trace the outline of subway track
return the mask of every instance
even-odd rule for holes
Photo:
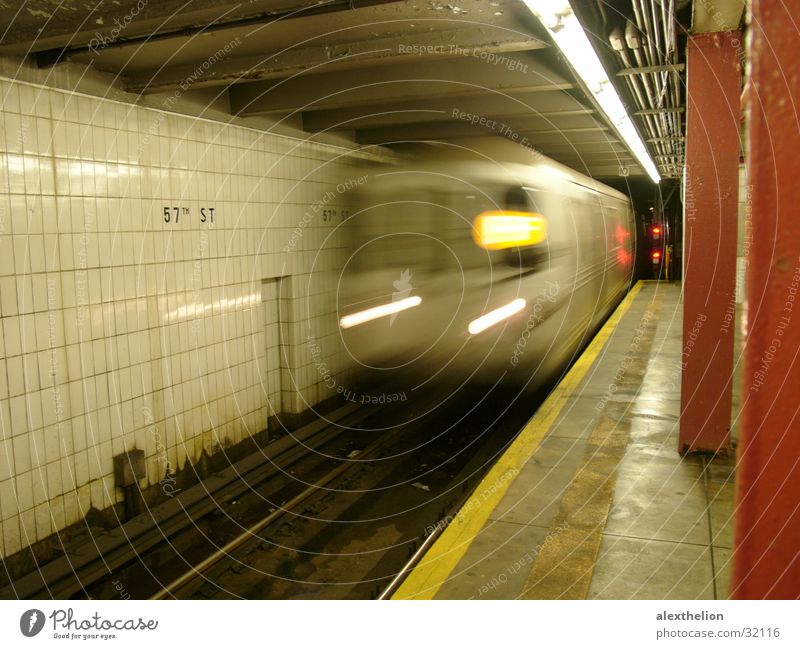
[[[441,529],[440,523],[455,511],[534,411],[541,397],[529,394],[509,405],[508,392],[498,385],[490,394],[472,387],[449,407],[440,407],[408,424],[390,426],[353,460],[331,460],[316,467],[314,478],[290,502],[264,515],[264,495],[254,492],[238,503],[238,510],[211,534],[197,541],[215,561],[200,561],[160,588],[152,597],[201,598],[375,598],[383,592],[431,533]],[[390,413],[381,412],[369,425],[384,424]],[[416,410],[430,410],[430,402],[423,402]],[[454,403],[471,404],[471,411]]]
[[[407,401],[380,406],[349,403],[304,427],[269,442],[265,447],[113,530],[92,531],[63,548],[61,556],[13,583],[13,598],[120,598],[375,598],[382,595],[421,547],[460,506],[535,410],[544,395],[525,393],[515,398],[516,389],[501,383],[491,388],[469,385],[449,394],[443,386],[429,386]]]
[[[266,482],[275,484],[307,456],[310,448],[323,449],[340,435],[341,431],[353,428],[369,414],[354,404],[347,404],[329,415],[331,420],[321,418],[289,435],[279,437],[255,453],[214,474],[207,479],[117,527],[107,530],[87,527],[87,532],[67,541],[61,541],[61,554],[52,561],[36,566],[35,570],[0,589],[2,597],[64,599],[74,597],[103,595],[99,587],[109,574],[125,570],[133,562],[142,562],[145,557],[157,556],[166,548],[180,549],[191,535],[195,525],[251,489]]]

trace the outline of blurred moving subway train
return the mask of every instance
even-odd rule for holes
[[[347,226],[352,248],[338,290],[339,328],[345,346],[365,377],[413,376],[419,386],[440,375],[491,384],[504,377],[535,388],[566,367],[628,290],[633,270],[634,216],[626,195],[502,137],[412,145],[402,152],[405,162],[373,170],[359,192]]]

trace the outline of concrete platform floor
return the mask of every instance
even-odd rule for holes
[[[680,285],[640,281],[557,388],[395,594],[395,598],[492,599],[711,599],[728,597],[734,493],[733,457],[680,457],[677,452],[680,399],[681,321]]]

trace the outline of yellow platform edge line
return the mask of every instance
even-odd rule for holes
[[[619,322],[635,299],[644,284],[640,279],[632,288],[561,382],[557,385],[514,441],[482,480],[439,538],[392,596],[393,600],[412,599],[433,599],[443,584],[467,551],[473,539],[477,536],[523,466],[539,446],[565,404],[593,364]]]

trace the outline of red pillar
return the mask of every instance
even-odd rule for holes
[[[744,410],[737,468],[737,499],[732,592],[736,598],[770,598],[793,599],[800,596],[800,378],[800,154],[800,43],[795,10],[788,4],[766,0],[756,0],[752,5],[751,78],[748,93],[748,190],[752,195],[753,240],[748,251],[747,284],[748,333],[742,389]]]
[[[687,77],[686,177],[684,208],[684,297],[681,408],[679,447],[680,453],[706,451],[716,452],[728,448],[731,412],[731,395],[735,320],[730,315],[735,306],[735,283],[737,234],[740,103],[740,32],[721,32],[691,36],[688,44]]]

